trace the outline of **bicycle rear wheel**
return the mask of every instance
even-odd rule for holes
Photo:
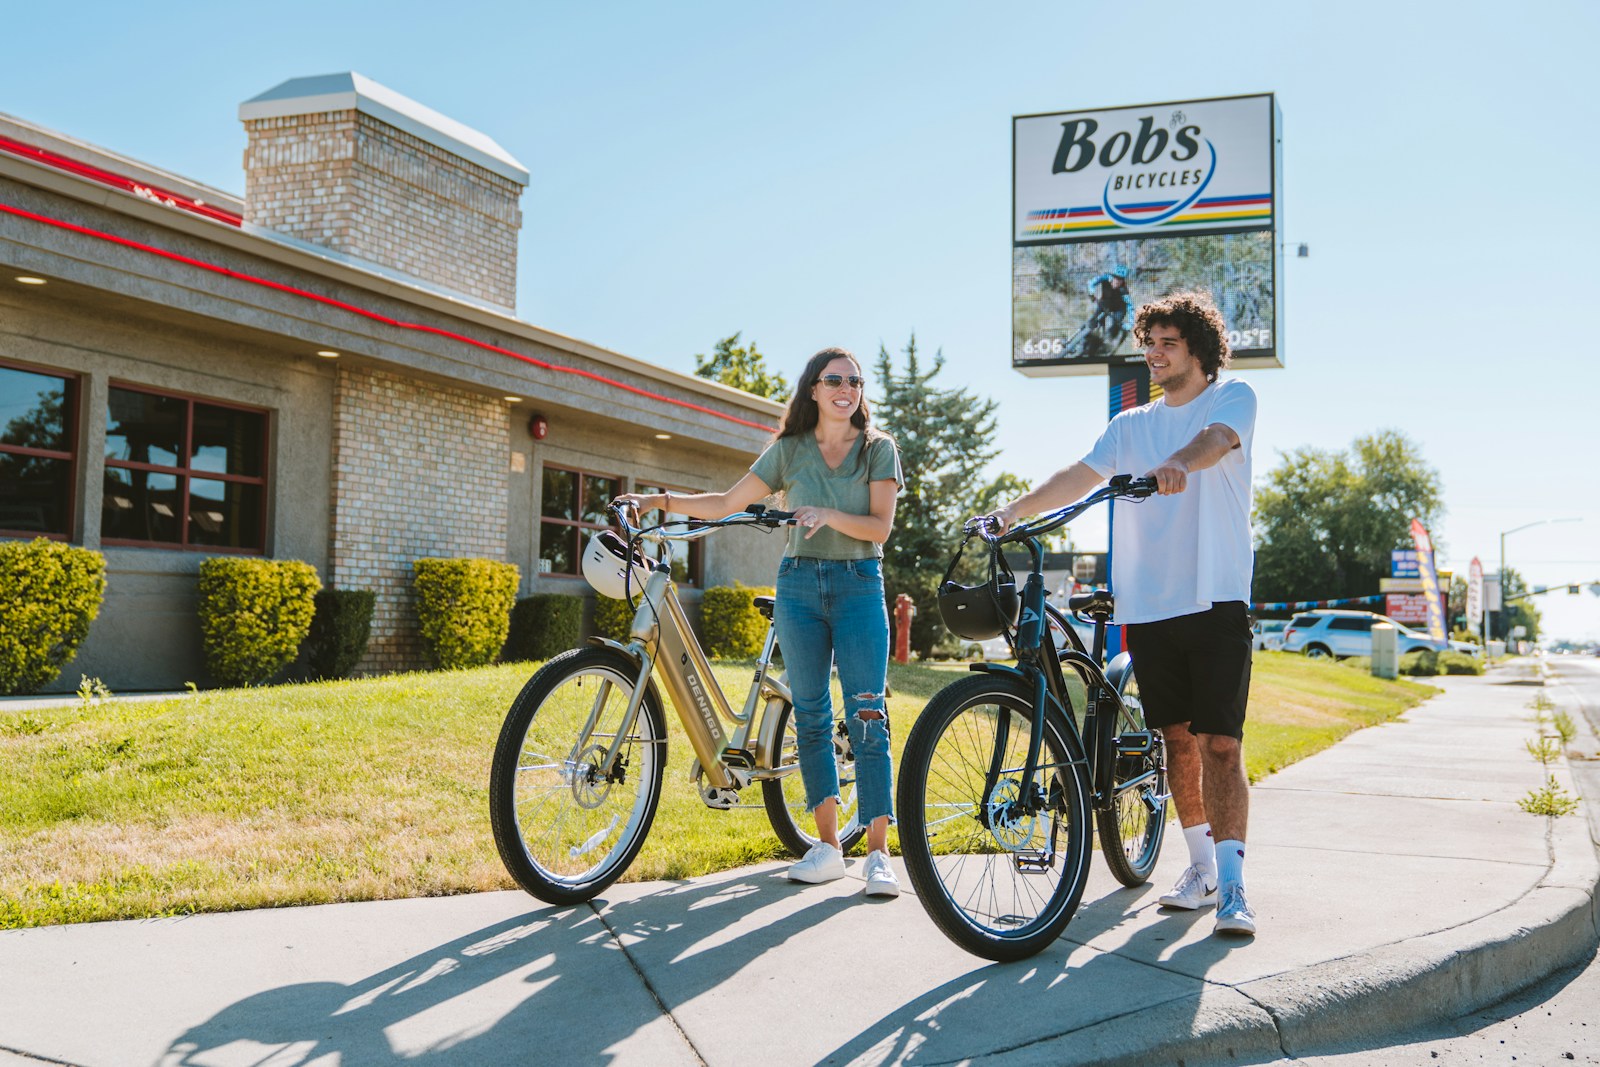
[[[897,794],[902,854],[915,892],[940,930],[970,953],[999,962],[1021,959],[1043,950],[1058,938],[1080,903],[1089,865],[1091,832],[1083,756],[1075,735],[1058,711],[1046,712],[1036,787],[1040,801],[1031,812],[1019,790],[1033,724],[1032,693],[1024,681],[1008,675],[975,674],[942,689],[929,702],[908,735]],[[994,767],[1000,771],[992,787],[985,788]]]
[[[491,824],[498,851],[510,875],[529,893],[551,904],[571,904],[594,898],[625,871],[642,847],[658,805],[665,759],[665,725],[661,706],[648,692],[609,774],[602,765],[621,724],[638,679],[639,665],[618,649],[593,647],[570,651],[550,660],[523,688],[508,713],[493,756],[489,793]]]
[[[1112,873],[1124,886],[1135,887],[1148,881],[1159,856],[1167,820],[1168,796],[1164,742],[1158,734],[1152,734],[1149,750],[1141,754],[1117,755],[1115,747],[1108,748],[1114,762],[1112,799],[1110,805],[1095,812],[1102,852]],[[1114,735],[1141,735],[1148,731],[1133,669],[1129,667],[1118,687],[1121,703],[1114,729]]]
[[[776,767],[792,769],[781,777],[762,781],[763,799],[769,819],[778,838],[793,855],[801,857],[820,840],[814,834],[815,822],[807,810],[805,788],[798,766],[798,748],[793,706],[784,701],[779,708],[768,707],[767,714],[780,714],[778,735],[781,739],[780,751],[774,754]],[[853,750],[843,720],[836,722],[834,733],[834,753],[840,788],[840,804],[838,812],[838,835],[842,852],[847,855],[865,835],[866,829],[860,822]]]

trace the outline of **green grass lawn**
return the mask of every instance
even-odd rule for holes
[[[0,928],[282,905],[444,894],[510,887],[488,831],[486,791],[490,757],[504,712],[532,669],[525,663],[466,671],[410,674],[358,681],[210,692],[163,702],[79,704],[0,715]],[[1252,780],[1328,746],[1352,730],[1392,718],[1434,691],[1416,682],[1388,682],[1296,656],[1257,655],[1246,750]],[[680,878],[781,856],[755,788],[746,792],[751,810],[706,810],[686,780],[691,751],[670,713],[670,755],[657,822],[628,879]],[[893,666],[891,712],[897,749],[927,698],[966,669],[962,664]],[[749,664],[728,663],[715,668],[729,694],[742,694],[749,683]]]

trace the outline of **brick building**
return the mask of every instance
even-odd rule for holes
[[[589,593],[577,570],[581,545],[611,495],[633,489],[703,490],[733,483],[763,445],[782,411],[777,404],[542,329],[514,316],[517,240],[527,170],[489,138],[353,73],[290,80],[240,106],[248,138],[243,199],[0,114],[0,538],[54,537],[103,551],[109,564],[107,600],[86,644],[55,688],[72,689],[81,671],[122,690],[176,687],[205,678],[195,606],[195,574],[208,553],[241,553],[310,561],[329,587],[375,590],[379,602],[365,672],[423,666],[410,594],[411,561],[424,556],[491,557],[519,565],[523,591]],[[733,536],[698,542],[683,571],[689,590],[731,582],[770,583],[779,540]]]

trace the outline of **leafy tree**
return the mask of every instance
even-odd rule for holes
[[[1425,463],[1417,446],[1400,431],[1385,430],[1356,439],[1349,451],[1333,452],[1304,447],[1289,451],[1256,491],[1254,520],[1256,543],[1254,594],[1257,600],[1314,600],[1377,593],[1380,579],[1389,575],[1390,551],[1411,546],[1410,523],[1416,517],[1432,528],[1443,514],[1440,475]]]
[[[740,344],[742,331],[718,341],[711,356],[695,354],[695,374],[757,395],[773,399],[782,399],[788,396],[789,386],[782,374],[768,369],[764,358],[753,341],[746,348]]]
[[[1524,595],[1530,593],[1530,588],[1523,577],[1513,568],[1507,567],[1504,574],[1502,594],[1503,610],[1498,613],[1498,620],[1493,624],[1493,628],[1499,637],[1508,641],[1515,640],[1509,635],[1516,626],[1526,626],[1526,634],[1522,641],[1537,642],[1540,631],[1541,615],[1535,603],[1535,597]]]
[[[944,389],[932,383],[945,364],[940,351],[925,365],[913,334],[904,350],[902,370],[882,345],[876,363],[877,398],[873,406],[874,424],[894,436],[899,447],[905,486],[897,501],[895,530],[885,547],[884,568],[887,596],[892,607],[897,593],[910,593],[918,609],[911,633],[912,648],[927,656],[947,635],[939,621],[935,588],[958,541],[961,523],[967,517],[993,507],[1026,487],[1020,479],[1006,473],[986,480],[982,471],[995,456],[996,403],[960,388]]]

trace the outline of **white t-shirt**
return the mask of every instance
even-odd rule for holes
[[[1215,382],[1189,403],[1173,407],[1163,398],[1116,415],[1083,462],[1105,478],[1124,473],[1142,477],[1187,444],[1205,427],[1219,423],[1235,431],[1241,444],[1212,467],[1190,474],[1184,493],[1118,501],[1114,504],[1112,586],[1116,600],[1115,621],[1122,624],[1158,621],[1208,610],[1214,602],[1249,601],[1253,566],[1250,520],[1252,481],[1251,451],[1257,403],[1253,389],[1235,378]]]

